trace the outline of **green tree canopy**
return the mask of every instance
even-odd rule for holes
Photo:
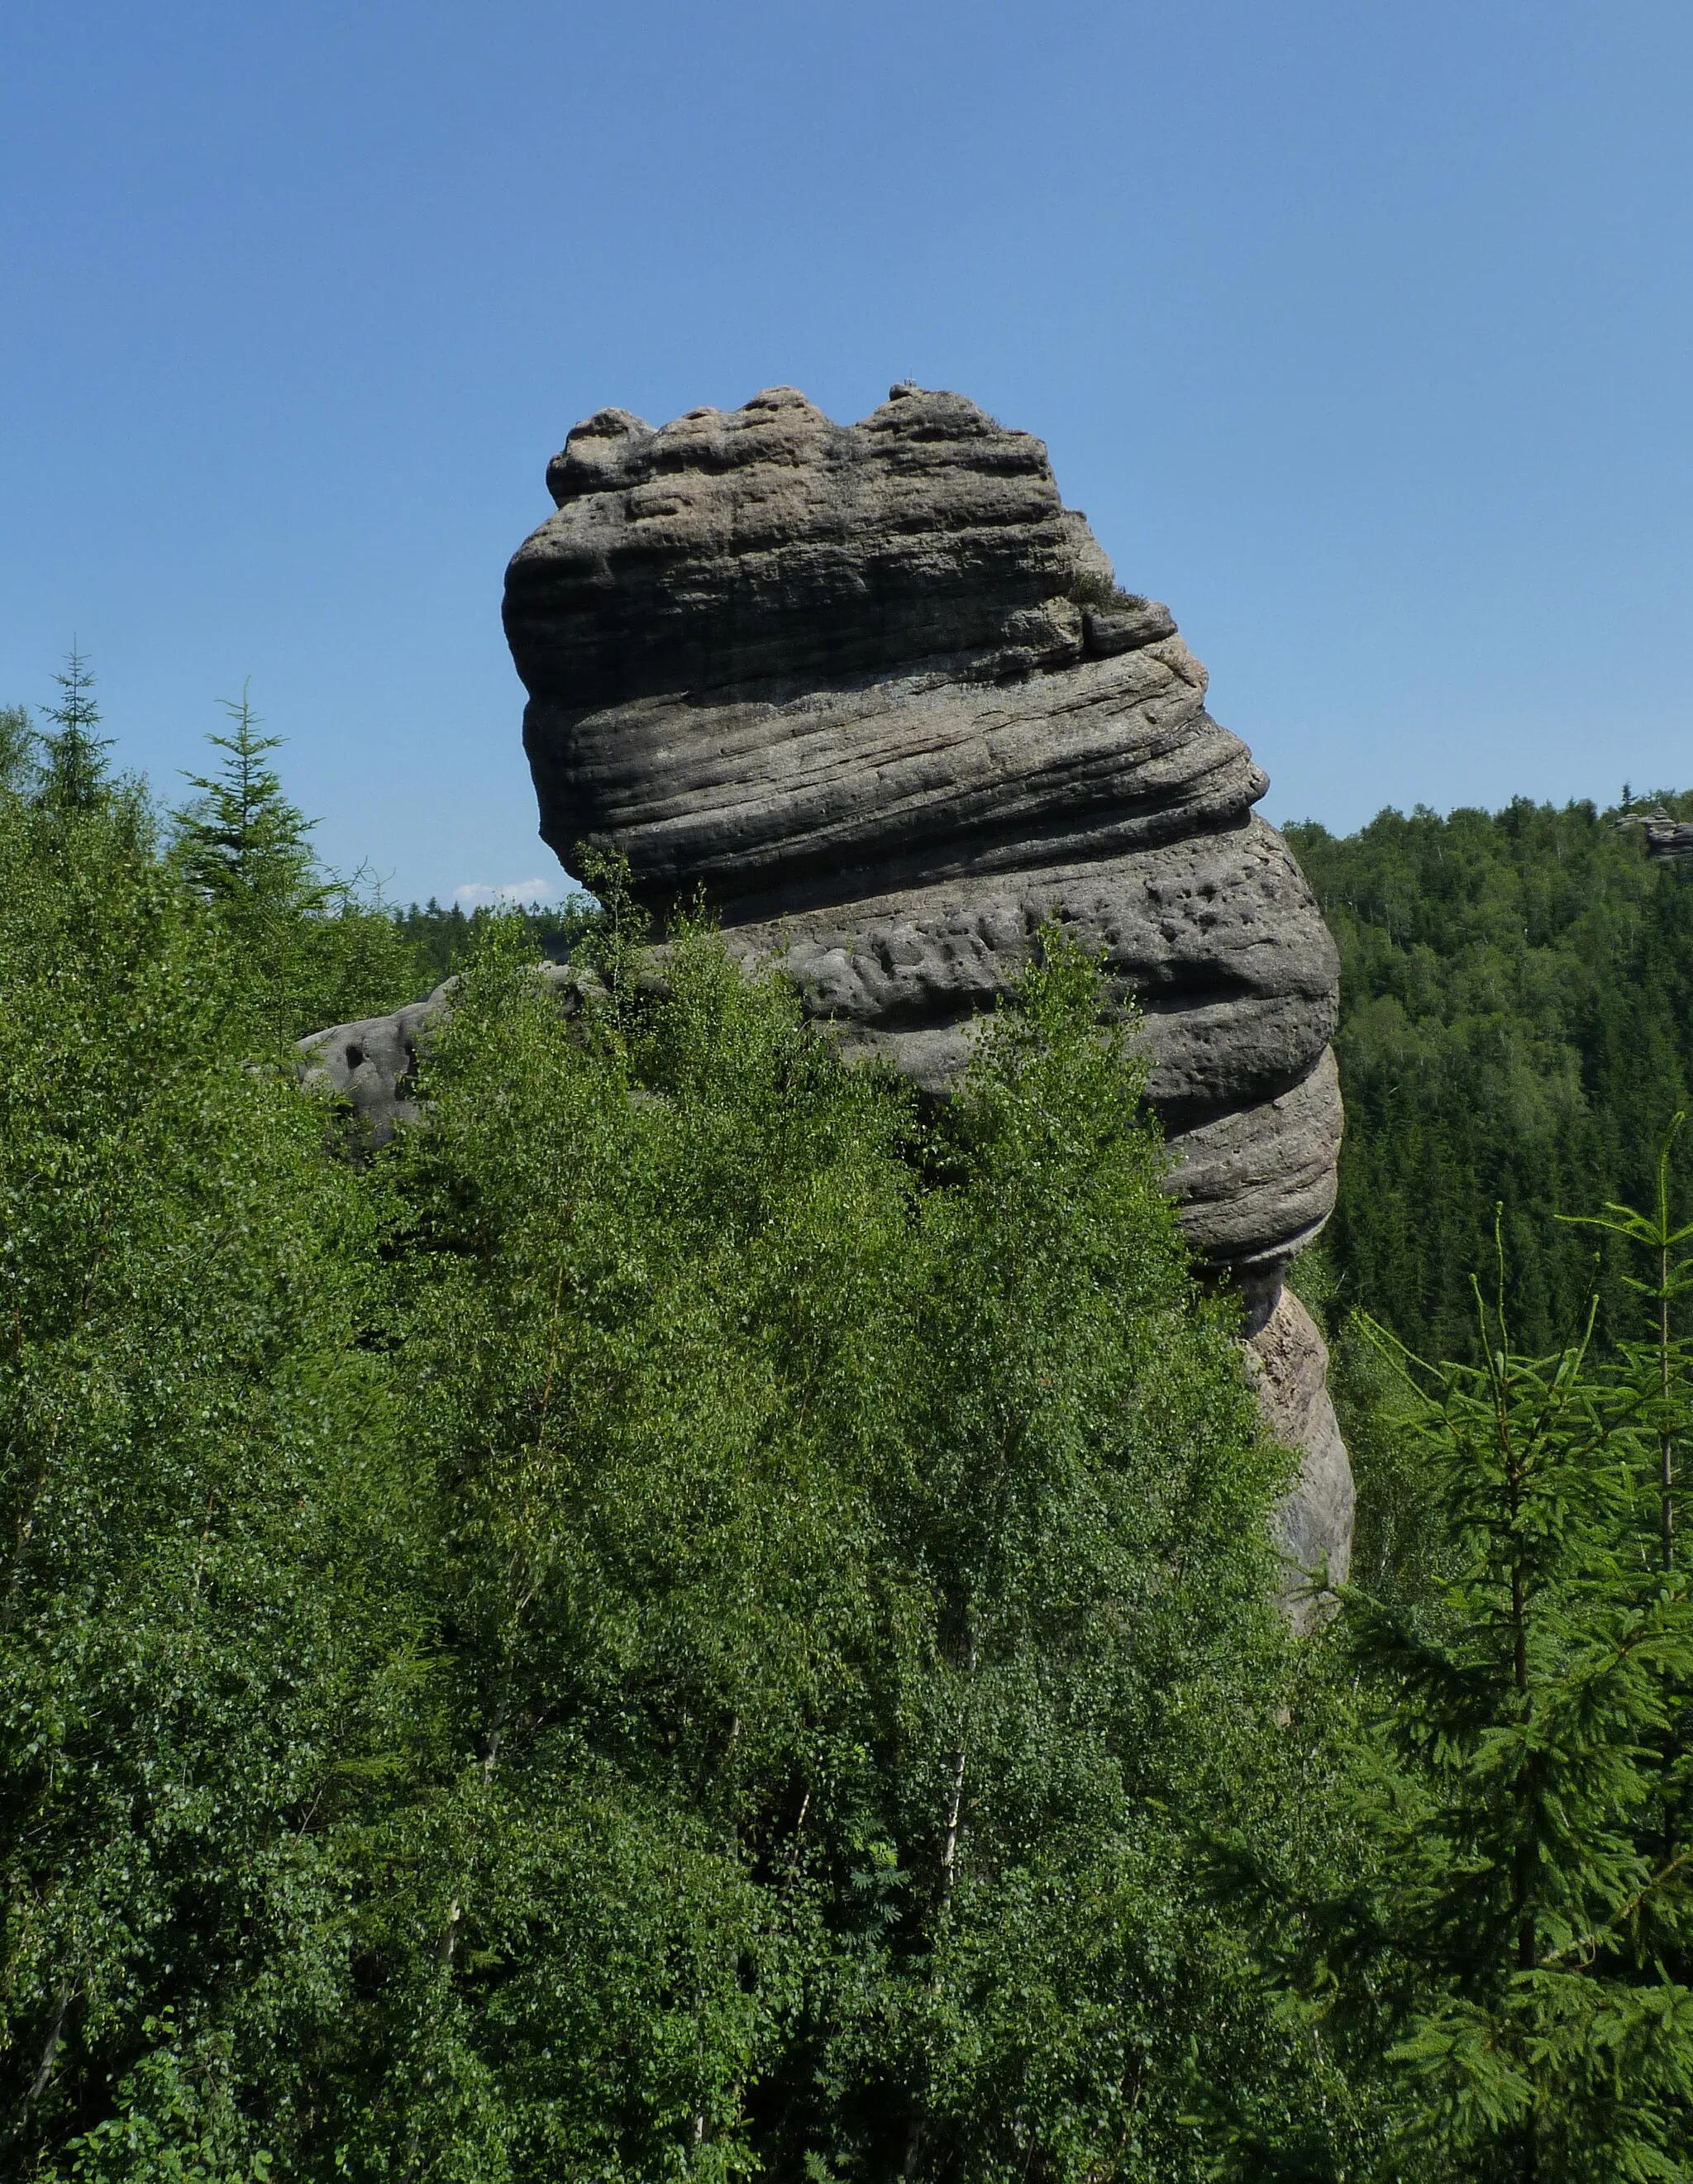
[[[207,738],[223,758],[215,774],[186,777],[200,794],[170,814],[172,855],[177,871],[207,906],[228,943],[246,959],[244,985],[249,1007],[259,1011],[269,1025],[291,1037],[385,1011],[419,997],[433,982],[424,955],[382,905],[360,896],[358,881],[342,880],[320,866],[309,842],[314,825],[287,795],[267,755],[282,746],[282,738],[262,735],[246,688],[239,700],[222,700],[231,732]]]
[[[266,754],[281,747],[281,737],[262,736],[245,686],[240,699],[220,701],[231,724],[232,733],[209,735],[208,741],[225,755],[217,775],[186,777],[201,795],[175,814],[176,850],[187,878],[225,913],[240,920],[276,919],[317,905],[324,893],[309,841],[312,825],[284,794],[280,776],[266,761]]]
[[[1342,1017],[1335,1043],[1346,1107],[1339,1203],[1325,1242],[1339,1309],[1363,1306],[1425,1357],[1480,1360],[1468,1280],[1491,1265],[1494,1207],[1503,1203],[1512,1323],[1525,1351],[1550,1353],[1584,1311],[1595,1243],[1556,1217],[1606,1200],[1640,1206],[1652,1197],[1657,1148],[1672,1115],[1693,1105],[1693,866],[1651,863],[1629,814],[1579,802],[1557,809],[1519,798],[1501,811],[1384,811],[1357,834],[1338,838],[1315,824],[1287,830],[1340,948]],[[1618,1245],[1606,1244],[1599,1332],[1605,1341],[1633,1324]],[[1662,798],[1670,812],[1693,816],[1693,799]],[[1693,1212],[1685,1183],[1677,1183],[1680,1217]]]
[[[1122,1034],[1099,1035],[1094,969],[1053,939],[948,1115],[927,1117],[896,1079],[846,1069],[779,980],[748,980],[709,931],[682,934],[654,973],[618,904],[576,933],[576,1013],[536,977],[521,920],[493,921],[424,1073],[430,1123],[362,1170],[340,1162],[326,1110],[298,1084],[276,992],[324,919],[297,898],[273,950],[237,944],[227,900],[160,847],[140,792],[108,784],[86,809],[0,799],[0,1248],[11,1271],[0,1383],[7,1585],[0,1640],[0,2103],[8,2171],[29,2179],[582,2177],[765,2174],[1201,2176],[1216,2149],[1195,2109],[1207,2051],[1288,2103],[1298,2088],[1206,1883],[1201,1830],[1257,1793],[1284,1672],[1267,1514],[1287,1460],[1261,1442],[1222,1310],[1195,1290]]]
[[[39,737],[42,755],[42,777],[37,793],[48,809],[63,813],[86,812],[98,807],[107,783],[105,754],[113,739],[96,734],[102,716],[93,697],[94,680],[85,658],[73,645],[64,670],[54,676],[61,694],[57,704],[46,709],[45,717],[54,725]]]
[[[323,1120],[275,1047],[255,1040],[243,966],[156,850],[142,805],[109,788],[84,805],[0,800],[0,1253],[6,1311],[0,1368],[0,2164],[8,2176],[243,2176],[310,2084],[348,1976],[350,1879],[337,1833],[350,1819],[348,1786],[392,1749],[383,1692],[420,1639],[408,1605],[406,1481],[397,1466],[381,1356],[367,1344],[378,1291],[372,1222],[352,1174],[323,1156]]]

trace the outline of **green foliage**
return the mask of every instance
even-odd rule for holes
[[[21,705],[0,706],[0,794],[25,794],[33,786],[37,776],[36,754],[40,740],[32,726],[27,708]]]
[[[562,916],[543,910],[507,911],[483,905],[466,912],[458,903],[444,907],[432,896],[426,905],[413,904],[392,914],[402,943],[419,966],[424,987],[432,987],[474,961],[495,918],[521,917],[534,954],[559,961],[569,959],[571,928],[568,909]]]
[[[1379,1731],[1399,1763],[1372,1816],[1384,1847],[1382,1919],[1399,1951],[1420,1959],[1423,1976],[1391,2053],[1418,2084],[1417,2130],[1460,2176],[1590,2179],[1681,2174],[1693,2083],[1693,1992],[1664,1973],[1662,1947],[1685,1956],[1692,1908],[1679,1874],[1692,1842],[1672,1844],[1661,1864],[1642,1841],[1655,1802],[1653,1751],[1693,1670],[1693,1630],[1685,1588],[1630,1552],[1646,1455],[1579,1344],[1540,1362],[1512,1355],[1499,1329],[1484,1368],[1445,1368],[1427,1420],[1456,1563],[1433,1615],[1395,1614],[1360,1599],[1352,1612],[1353,1638],[1373,1684]]]
[[[1685,1575],[1665,1549],[1663,1435],[1679,1441],[1693,1409],[1687,1353],[1658,1337],[1597,1357],[1591,1330],[1540,1359],[1518,1354],[1508,1339],[1502,1258],[1496,1306],[1476,1312],[1483,1363],[1425,1368],[1375,1329],[1377,1354],[1401,1385],[1395,1416],[1432,1537],[1417,1586],[1349,1592],[1312,1723],[1299,1729],[1331,1798],[1328,1842],[1301,1863],[1274,1830],[1232,1853],[1243,1891],[1267,1902],[1261,1959],[1280,1970],[1289,2021],[1329,2057],[1342,2107],[1365,2121],[1350,2167],[1312,2172],[1442,2180],[1683,2178],[1693,2174],[1693,1852],[1686,1730],[1693,1686],[1693,1615]],[[1668,1173],[1656,1219],[1613,1209],[1610,1220],[1657,1253],[1664,1245]],[[1667,1262],[1643,1287],[1656,1314],[1666,1279],[1685,1273]]]
[[[7,715],[0,761],[0,2168],[29,2184],[790,2177],[850,2180],[1674,2179],[1693,2172],[1693,1640],[1678,1507],[1693,1396],[1686,1214],[1652,1104],[1679,1084],[1683,1014],[1613,1114],[1594,1090],[1679,977],[1681,894],[1590,813],[1379,822],[1373,840],[1306,848],[1321,885],[1355,879],[1341,1056],[1361,1142],[1334,1252],[1298,1278],[1330,1328],[1365,1500],[1354,1591],[1328,1635],[1294,1648],[1275,1615],[1269,1514],[1289,1460],[1263,1441],[1224,1307],[1195,1288],[1128,1031],[1100,1026],[1097,968],[1054,932],[983,1037],[966,1085],[937,1113],[890,1074],[845,1067],[779,977],[748,977],[698,916],[658,947],[615,865],[584,865],[595,895],[549,933],[576,973],[567,994],[536,975],[537,921],[362,906],[320,873],[244,698],[166,844],[142,790],[109,776],[80,660],[36,772],[28,718]],[[428,1123],[355,1168],[288,1039],[409,999],[450,965],[465,976],[420,1070]],[[1356,1307],[1419,1267],[1404,1324],[1447,1327],[1455,1266],[1487,1234],[1458,1178],[1534,1180],[1502,1217],[1532,1262],[1426,1372]],[[1535,1163],[1553,1147],[1574,1206],[1582,1163],[1622,1179],[1598,1217],[1564,1223]],[[1424,1190],[1433,1244],[1384,1215],[1367,1192]],[[1579,1341],[1506,1337],[1579,1297]],[[1545,883],[1561,855],[1579,860],[1593,916]]]
[[[1693,870],[1647,861],[1638,831],[1584,803],[1556,810],[1519,800],[1500,812],[1384,812],[1358,834],[1339,840],[1314,824],[1288,830],[1341,950],[1343,1012],[1335,1043],[1347,1111],[1339,1204],[1324,1245],[1337,1278],[1336,1312],[1362,1306],[1423,1356],[1480,1361],[1468,1277],[1490,1263],[1493,1207],[1502,1201],[1509,1275],[1507,1309],[1525,1350],[1549,1353],[1586,1308],[1592,1245],[1556,1216],[1604,1200],[1639,1206],[1651,1199],[1658,1144],[1671,1115],[1693,1104]],[[1598,1331],[1606,1342],[1632,1325],[1620,1241],[1606,1240]],[[1688,798],[1667,797],[1674,813],[1693,814]],[[1676,1205],[1682,1219],[1693,1212],[1683,1183]]]
[[[453,2111],[477,2086],[483,2172],[654,2175],[688,2164],[706,2174],[1082,2174],[1115,2146],[1121,2175],[1187,2174],[1200,2150],[1180,2117],[1192,2044],[1223,1997],[1199,1972],[1215,1942],[1175,1805],[1223,1798],[1239,1748],[1216,1721],[1258,1713],[1280,1642],[1269,1613],[1264,1503],[1276,1480],[1219,1320],[1192,1295],[1126,1051],[1094,1036],[1094,967],[1058,951],[1004,1017],[944,1130],[926,1133],[899,1085],[841,1067],[778,983],[748,983],[709,933],[684,930],[659,982],[620,977],[632,938],[612,905],[591,950],[609,998],[587,1028],[564,1020],[515,953],[477,966],[426,1074],[432,1120],[390,1167],[409,1288],[408,1437],[451,1493],[448,1600],[464,1772],[431,1826],[420,1907],[451,1980],[418,1992],[404,2055],[430,2042]],[[393,2111],[416,2095],[409,2060]]]
[[[254,1045],[238,959],[157,852],[140,800],[109,788],[85,805],[0,801],[0,1263],[4,1263],[5,1338],[0,1357],[0,2129],[8,2176],[257,2174],[264,2116],[292,2108],[339,2014],[348,1974],[348,1875],[335,1844],[347,1775],[380,1743],[381,1680],[408,1643],[405,1483],[395,1457],[381,1357],[365,1346],[377,1279],[372,1226],[354,1178],[322,1157],[322,1119],[278,1054]]]
[[[265,758],[283,739],[259,735],[246,689],[239,701],[222,701],[233,733],[207,738],[224,756],[216,775],[187,777],[201,794],[171,815],[173,861],[244,961],[248,1006],[261,1011],[267,1026],[288,1037],[389,1010],[416,997],[429,982],[426,968],[386,909],[361,900],[354,885],[322,871],[309,844],[312,823],[285,795],[280,777]]]
[[[1673,1329],[1674,1308],[1693,1287],[1693,1260],[1675,1256],[1693,1238],[1693,1223],[1678,1223],[1672,1212],[1672,1151],[1686,1117],[1678,1112],[1659,1151],[1653,1208],[1650,1214],[1612,1202],[1599,1217],[1575,1217],[1571,1224],[1596,1229],[1647,1253],[1648,1279],[1625,1273],[1627,1288],[1648,1301],[1652,1323],[1646,1340],[1624,1340],[1618,1346],[1623,1373],[1640,1396],[1635,1424],[1649,1431],[1657,1450],[1659,1556],[1666,1573],[1674,1567],[1679,1450],[1689,1424],[1688,1390],[1693,1386],[1693,1340]]]
[[[1106,572],[1083,571],[1072,580],[1069,596],[1079,605],[1098,609],[1134,610],[1144,608],[1148,603],[1144,596],[1124,591]]]
[[[0,1223],[10,1325],[0,1365],[5,1570],[0,1634],[0,2159],[25,2180],[845,2176],[1199,2177],[1211,2158],[1200,2056],[1227,2046],[1245,2097],[1289,2109],[1300,2094],[1208,1884],[1198,1829],[1256,1796],[1284,1669],[1265,1516],[1285,1459],[1261,1444],[1222,1312],[1194,1293],[1122,1034],[1098,1034],[1095,968],[1052,939],[948,1117],[927,1123],[894,1079],[845,1069],[778,979],[747,980],[709,930],[684,927],[654,959],[615,872],[568,939],[583,972],[574,1017],[537,978],[522,921],[491,919],[426,1073],[431,1123],[362,1170],[342,1165],[286,1049],[318,905],[248,715],[199,808],[164,850],[141,792],[105,781],[86,806],[0,799]]]
[[[39,738],[42,755],[42,777],[38,791],[41,800],[50,810],[65,815],[92,811],[101,801],[106,778],[104,755],[112,740],[95,734],[102,717],[92,695],[93,679],[85,658],[73,646],[64,671],[54,677],[62,694],[58,704],[47,709],[45,716],[55,725]]]
[[[323,894],[309,841],[311,823],[284,797],[279,775],[265,761],[265,754],[281,747],[281,738],[259,736],[246,687],[239,701],[220,700],[234,733],[207,738],[224,755],[221,772],[214,777],[187,776],[201,797],[176,814],[176,849],[185,876],[225,915],[239,922],[272,921],[320,902]]]

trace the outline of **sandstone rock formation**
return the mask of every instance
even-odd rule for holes
[[[423,1000],[386,1017],[353,1022],[314,1034],[298,1042],[305,1082],[326,1084],[351,1105],[364,1123],[368,1144],[373,1150],[388,1142],[398,1124],[415,1123],[420,1111],[409,1091],[420,1045],[429,1024],[449,1005],[454,980],[443,981]]]
[[[1354,1485],[1350,1462],[1327,1384],[1328,1348],[1306,1307],[1290,1289],[1283,1288],[1267,1321],[1243,1346],[1267,1425],[1280,1445],[1300,1451],[1299,1485],[1280,1510],[1281,1546],[1288,1561],[1297,1572],[1326,1574],[1337,1584],[1347,1575],[1354,1513]],[[1323,1621],[1328,1609],[1320,1596],[1289,1586],[1288,1611],[1296,1630],[1307,1633]]]
[[[1209,1266],[1245,1291],[1267,1416],[1306,1452],[1306,1475],[1284,1522],[1289,1555],[1343,1574],[1351,1529],[1350,1477],[1323,1385],[1321,1339],[1281,1285],[1284,1268],[1331,1211],[1342,1115],[1332,1055],[1339,962],[1315,903],[1284,841],[1251,811],[1268,784],[1245,746],[1205,710],[1206,677],[1163,605],[1122,592],[1083,515],[1063,507],[1041,442],[1000,426],[961,396],[903,387],[860,425],[836,426],[794,389],[772,388],[734,412],[698,410],[658,429],[615,409],[578,425],[547,473],[557,511],[521,546],[507,573],[505,629],[529,697],[524,731],[546,838],[567,864],[582,843],[625,855],[637,894],[660,916],[701,889],[735,950],[777,957],[849,1052],[885,1052],[928,1091],[942,1094],[966,1061],[976,1027],[1054,918],[1106,960],[1116,994],[1138,1001],[1184,1226]],[[320,1035],[318,1056],[338,1079],[337,1051],[376,1051],[368,1025]]]

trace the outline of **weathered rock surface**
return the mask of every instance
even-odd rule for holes
[[[1333,952],[1312,941],[1311,897],[1283,841],[1261,821],[1121,857],[943,882],[728,928],[730,945],[749,957],[779,956],[815,1014],[838,1024],[847,1052],[884,1052],[926,1089],[941,1092],[965,1065],[977,1029],[1022,961],[1040,925],[1055,918],[1106,961],[1117,994],[1139,1001],[1151,1067],[1147,1090],[1179,1156],[1183,1221],[1198,1248],[1218,1268],[1281,1260],[1315,1233],[1331,1210],[1341,1120],[1337,1083],[1327,1048],[1336,1002]]]
[[[1281,838],[1251,814],[1267,783],[1245,746],[1205,710],[1206,677],[1161,605],[1120,593],[1083,515],[1063,507],[1041,442],[1002,427],[961,396],[900,387],[862,424],[838,426],[792,388],[770,389],[734,413],[699,410],[657,429],[618,410],[578,426],[548,472],[558,511],[521,546],[508,570],[505,625],[530,699],[524,728],[546,838],[566,861],[582,842],[627,857],[636,892],[658,913],[702,887],[738,950],[781,956],[816,1014],[836,1021],[849,1049],[886,1051],[928,1089],[944,1090],[1043,922],[1055,917],[1105,956],[1119,993],[1139,1001],[1153,1067],[1149,1094],[1183,1156],[1180,1186],[1188,1228],[1213,1265],[1270,1274],[1328,1213],[1340,1123],[1337,1082],[1325,1054],[1336,1011],[1338,960],[1312,895]]]
[[[415,1123],[420,1112],[410,1089],[419,1050],[427,1027],[448,1003],[454,981],[448,978],[423,1000],[388,1016],[354,1022],[315,1033],[298,1042],[304,1083],[325,1086],[347,1100],[364,1123],[367,1143],[374,1149],[388,1143],[398,1124]]]
[[[966,1061],[976,1027],[1055,918],[1105,958],[1117,994],[1139,1003],[1150,1065],[1149,1097],[1170,1134],[1183,1222],[1200,1251],[1247,1291],[1267,1409],[1316,1466],[1287,1514],[1289,1551],[1339,1568],[1350,1535],[1350,1500],[1316,1329],[1280,1291],[1280,1270],[1332,1210],[1342,1113],[1332,1056],[1339,962],[1313,899],[1282,839],[1251,814],[1267,783],[1246,748],[1206,710],[1206,678],[1163,605],[1120,592],[1083,516],[1063,507],[1042,443],[1003,427],[959,395],[900,387],[861,424],[837,426],[794,388],[770,389],[733,413],[699,409],[656,429],[623,410],[604,410],[575,430],[547,474],[557,511],[518,549],[507,574],[505,627],[530,699],[524,729],[546,838],[567,862],[583,843],[626,856],[636,892],[658,914],[702,888],[738,952],[781,959],[817,1017],[834,1022],[849,1051],[886,1053],[927,1089],[942,1093]]]
[[[1282,1551],[1292,1570],[1325,1579],[1334,1587],[1345,1584],[1349,1570],[1354,1510],[1354,1485],[1346,1451],[1326,1382],[1328,1352],[1322,1337],[1306,1307],[1291,1290],[1284,1287],[1268,1321],[1243,1346],[1267,1423],[1276,1440],[1300,1452],[1299,1485],[1278,1513]],[[1289,1610],[1296,1627],[1307,1632],[1323,1620],[1328,1607],[1321,1597],[1289,1589]]]
[[[1063,507],[1041,442],[1001,426],[961,396],[900,387],[862,424],[838,426],[792,388],[768,390],[737,411],[695,410],[658,429],[613,409],[578,425],[547,474],[557,510],[518,550],[507,572],[505,628],[529,697],[524,730],[546,838],[568,864],[584,844],[627,857],[635,892],[660,917],[701,889],[739,954],[779,960],[850,1053],[885,1053],[929,1092],[943,1094],[966,1061],[977,1027],[1053,919],[1105,957],[1116,998],[1139,1005],[1150,1070],[1148,1091],[1178,1159],[1172,1184],[1194,1244],[1246,1294],[1267,1413],[1306,1450],[1311,1469],[1286,1518],[1289,1552],[1339,1568],[1350,1535],[1350,1479],[1323,1387],[1321,1340],[1281,1291],[1281,1270],[1331,1211],[1342,1114],[1332,1056],[1339,961],[1312,896],[1282,838],[1252,813],[1267,783],[1247,748],[1206,711],[1206,678],[1163,605],[1120,592],[1083,515]],[[318,1059],[361,1097],[337,1054],[387,1052],[369,1024],[318,1036]]]
[[[303,1084],[330,1091],[348,1105],[359,1120],[363,1148],[372,1152],[389,1142],[400,1125],[418,1123],[422,1112],[415,1093],[416,1068],[431,1028],[441,1024],[450,1011],[458,978],[443,979],[425,999],[387,1016],[349,1022],[312,1034],[297,1042]],[[579,1016],[593,994],[604,992],[593,975],[550,961],[539,966],[539,975],[552,989],[565,1015]]]
[[[1110,567],[1080,515],[1063,510],[1040,442],[1000,427],[960,396],[901,390],[861,426],[837,427],[793,389],[772,389],[736,413],[695,412],[656,432],[615,410],[580,426],[549,473],[559,511],[521,547],[508,571],[504,620],[530,698],[525,732],[547,839],[567,859],[581,839],[621,850],[655,907],[703,882],[715,901],[754,916],[866,893],[856,876],[888,885],[1104,856],[1242,817],[1267,786],[1245,748],[1204,712],[1205,677],[1161,608],[1084,610],[1076,594],[1111,593]]]

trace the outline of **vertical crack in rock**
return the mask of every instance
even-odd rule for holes
[[[1281,1516],[1289,1561],[1343,1578],[1350,1549],[1352,1484],[1325,1385],[1323,1342],[1282,1275],[1332,1211],[1342,1114],[1330,1041],[1338,1008],[1338,956],[1284,841],[1252,811],[1268,784],[1245,745],[1206,711],[1206,678],[1163,605],[1122,591],[1083,514],[1062,506],[1044,444],[953,394],[903,386],[861,424],[838,426],[794,388],[771,388],[734,412],[699,409],[659,428],[613,409],[579,424],[547,471],[556,511],[520,547],[507,571],[504,627],[528,699],[523,730],[546,839],[566,863],[583,842],[627,858],[635,893],[660,918],[701,887],[738,954],[781,958],[814,1017],[835,1022],[848,1053],[883,1053],[932,1094],[957,1078],[980,1020],[1025,961],[1039,928],[1055,918],[1105,960],[1114,995],[1138,1000],[1150,1051],[1149,1099],[1167,1132],[1183,1227],[1208,1267],[1244,1293],[1250,1365],[1272,1430],[1301,1452],[1301,1476]],[[333,1080],[348,1038],[366,1059],[387,1049],[371,1025],[317,1035],[312,1049]]]

